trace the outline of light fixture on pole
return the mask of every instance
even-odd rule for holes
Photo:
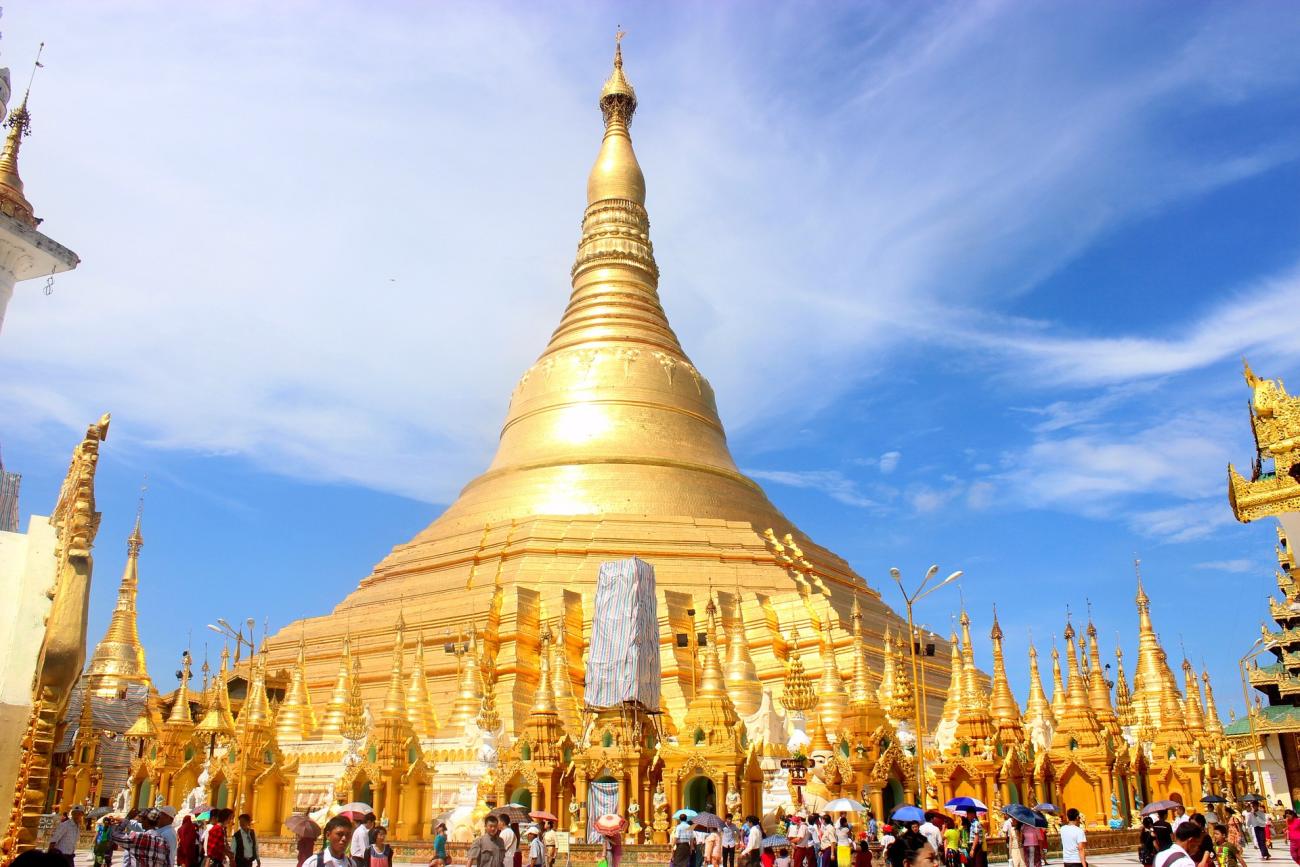
[[[913,617],[914,604],[944,586],[962,577],[964,571],[958,570],[953,572],[938,584],[927,587],[939,571],[938,565],[931,565],[920,584],[910,595],[903,586],[901,572],[896,566],[890,569],[891,576],[897,584],[906,605],[909,643],[912,668],[912,683],[917,686],[913,691],[913,720],[915,731],[915,743],[914,750],[916,786],[913,794],[915,804],[923,809],[924,773],[924,759],[922,722],[920,709],[921,695],[918,672],[917,647]]]
[[[1266,649],[1265,638],[1262,634],[1257,638],[1248,651],[1239,661],[1239,670],[1243,699],[1245,703],[1245,712],[1254,750],[1258,792],[1264,793],[1264,779],[1262,769],[1261,757],[1264,747],[1257,733],[1247,685],[1246,664]]]

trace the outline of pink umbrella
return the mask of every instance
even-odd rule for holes
[[[604,814],[596,819],[593,823],[594,829],[599,833],[606,836],[615,836],[621,834],[627,826],[626,820],[615,814]]]

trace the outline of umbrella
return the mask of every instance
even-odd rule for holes
[[[209,809],[194,815],[194,818],[199,821],[206,821],[210,820],[211,816],[211,810]]]
[[[867,809],[860,803],[850,798],[837,798],[825,804],[822,808],[828,812],[862,812]]]
[[[1037,815],[1029,808],[1020,804],[1011,804],[1003,808],[1003,812],[1008,816],[1017,821],[1022,823],[1036,826],[1037,822]]]
[[[505,817],[508,822],[513,823],[520,823],[525,822],[530,818],[528,812],[521,806],[514,804],[509,804],[494,811],[494,814],[501,817]]]
[[[615,814],[604,814],[596,819],[593,823],[593,828],[599,833],[606,836],[615,836],[621,834],[627,825],[626,821],[621,817]]]
[[[1034,817],[1035,815],[1034,823],[1037,828],[1049,828],[1049,823],[1045,815],[1041,812],[1037,810],[1034,810]]]
[[[1054,814],[1057,812],[1057,808],[1051,803],[1044,802],[1035,805],[1034,810],[1044,813]]]
[[[714,829],[721,829],[725,824],[722,819],[713,813],[705,812],[700,812],[695,815],[691,821],[693,825]]]
[[[914,821],[923,822],[925,818],[924,812],[919,807],[912,805],[903,805],[895,810],[891,817],[894,821],[907,822]]]
[[[209,812],[214,808],[210,805],[205,803],[196,806],[190,811],[193,816],[201,813]]]
[[[539,821],[545,821],[558,822],[558,817],[544,810],[536,810],[529,813],[529,817]]]
[[[1210,804],[1227,803],[1227,799],[1221,796],[1210,794],[1211,795],[1206,795],[1201,798],[1202,803]]]
[[[1141,816],[1148,816],[1160,812],[1173,809],[1182,805],[1176,801],[1168,800],[1161,800],[1147,804],[1141,811]]]
[[[974,810],[978,812],[987,812],[987,806],[982,802],[977,799],[963,796],[952,799],[945,804],[945,808],[957,811],[963,811]]]
[[[1245,802],[1259,802],[1264,800],[1262,796],[1253,793],[1249,793],[1240,797],[1239,800]]]
[[[306,815],[300,813],[291,815],[285,820],[284,824],[296,837],[314,840],[321,836],[321,827]]]
[[[689,808],[683,808],[674,813],[674,819],[679,819],[683,816],[689,819],[698,815],[698,812]]]
[[[344,805],[338,808],[337,815],[344,815],[352,819],[356,820],[361,818],[368,814],[373,812],[373,808],[369,805],[361,802],[354,802]]]
[[[761,848],[787,847],[791,844],[787,836],[779,835],[772,835],[762,839],[761,844]]]

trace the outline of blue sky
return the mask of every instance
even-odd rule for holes
[[[56,3],[5,6],[0,51],[20,87],[37,42],[47,42],[21,168],[44,229],[84,258],[48,295],[20,286],[0,338],[0,435],[7,467],[24,473],[24,512],[48,513],[78,434],[105,409],[115,416],[101,471],[93,639],[106,624],[142,477],[148,475],[140,630],[162,689],[181,649],[217,616],[284,622],[332,607],[391,546],[412,537],[489,460],[513,381],[540,351],[560,315],[600,121],[593,102],[608,68],[614,24],[626,28],[627,71],[642,101],[632,133],[644,168],[664,304],[690,355],[715,386],[735,456],[786,513],[896,602],[886,569],[961,568],[985,667],[990,607],[999,605],[1015,692],[1023,703],[1028,630],[1044,653],[1069,604],[1080,618],[1090,598],[1107,647],[1122,638],[1131,675],[1135,652],[1132,557],[1141,556],[1163,641],[1210,667],[1222,711],[1241,705],[1235,660],[1252,641],[1272,585],[1273,527],[1234,523],[1224,496],[1226,462],[1251,462],[1241,355],[1263,374],[1288,376],[1299,361],[1293,323],[1300,287],[1300,19],[1279,3],[585,4],[581,5]],[[945,590],[926,601],[920,619],[946,632],[958,596]]]

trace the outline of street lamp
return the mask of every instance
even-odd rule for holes
[[[915,748],[915,771],[916,779],[915,804],[923,809],[924,773],[923,734],[920,707],[920,692],[913,612],[914,604],[944,586],[960,578],[964,573],[960,570],[955,571],[939,583],[927,588],[928,583],[937,575],[940,568],[936,565],[931,565],[920,584],[911,595],[904,589],[900,570],[896,567],[890,568],[890,573],[897,584],[905,602],[907,613],[909,644],[912,668],[914,726],[916,735]]]
[[[244,643],[248,644],[250,660],[255,654],[254,640],[255,636],[255,618],[246,618],[245,624],[248,630],[248,634],[246,638],[242,627],[237,630],[227,621],[223,618],[217,618],[217,624],[207,624],[208,629],[227,638],[235,640],[236,644],[236,650],[234,665],[238,666],[241,656],[241,649]]]
[[[1264,643],[1266,638],[1262,635],[1257,638],[1248,651],[1239,661],[1239,671],[1245,710],[1254,750],[1258,790],[1262,794],[1264,790],[1264,780],[1262,772],[1261,754],[1263,750],[1263,744],[1256,731],[1254,716],[1251,709],[1251,703],[1247,686],[1246,663],[1256,657],[1266,649]]]

